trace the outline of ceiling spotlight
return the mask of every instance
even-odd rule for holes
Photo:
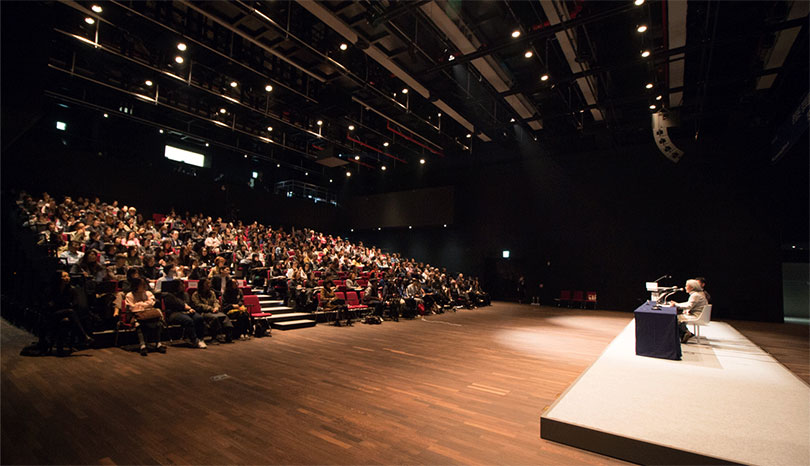
[[[518,38],[521,34],[520,30],[514,30],[511,35],[514,38]]]
[[[187,49],[187,47],[185,43],[180,42],[180,43],[177,44],[177,49],[181,51],[186,51]]]
[[[387,168],[384,164],[382,167],[381,165],[381,170],[384,171],[388,170],[387,169]]]
[[[360,156],[358,155],[357,155],[353,158],[356,160],[360,160]]]
[[[425,164],[426,162],[424,158],[420,159],[420,164]]]
[[[412,229],[412,226],[407,227],[410,229]]]
[[[85,20],[86,23],[90,25],[94,24],[95,23],[95,19],[91,17],[86,17]]]
[[[228,111],[224,108],[222,108],[218,111],[222,114],[228,113],[226,112]]]
[[[347,50],[348,46],[346,43],[341,43],[339,47],[340,49],[340,50],[344,51]]]
[[[516,120],[513,118],[511,118],[510,121],[510,123],[515,123]]]
[[[472,137],[471,133],[467,133],[466,138],[470,138]]]
[[[656,96],[655,100],[658,101],[662,100],[662,95],[657,95],[659,96]]]
[[[273,90],[273,86],[268,84],[268,85],[265,86],[265,90],[268,92],[271,92]]]
[[[442,115],[442,113],[440,112],[436,115],[439,117],[443,116]]]
[[[159,129],[159,133],[162,134],[164,133],[164,130],[163,129]]]
[[[179,64],[181,64],[185,61],[184,60],[182,56],[176,56],[175,58],[175,62]]]
[[[533,56],[533,52],[531,50],[527,50],[524,54],[524,57],[527,58],[531,58]]]
[[[406,94],[408,93],[408,89],[406,88],[402,89],[402,94]]]
[[[154,83],[150,80],[146,80],[145,83],[146,86],[150,86],[150,88],[153,84]]]
[[[248,155],[246,154],[244,154],[244,158],[248,158]]]
[[[104,118],[108,118],[109,117],[108,113],[104,113],[103,116]]]
[[[634,4],[637,6],[640,6],[645,3],[645,0],[634,0]]]
[[[650,89],[654,87],[655,86],[651,83],[648,83],[644,86],[648,89]]]
[[[238,83],[236,81],[232,81],[231,83],[230,81],[230,85],[232,88],[236,88],[238,85]]]
[[[541,81],[547,81],[549,79],[549,75],[547,74],[543,74],[540,78]]]
[[[101,6],[97,5],[92,5],[91,10],[96,13],[101,13],[103,10]]]
[[[447,224],[443,224],[443,227],[446,228],[447,226]]]
[[[209,147],[210,145],[207,141],[205,144],[205,147]]]
[[[641,56],[645,58],[650,56],[650,51],[648,50],[644,50],[641,54]]]
[[[387,141],[383,143],[384,148],[385,147],[388,147],[389,145],[389,141],[388,143]]]
[[[267,129],[267,131],[271,131],[269,132],[273,131],[273,127],[272,126],[268,126]]]
[[[656,105],[650,105],[649,108],[652,109],[656,109]]]
[[[351,177],[351,172],[347,171],[346,174],[347,177]]]
[[[333,179],[329,179],[329,182],[332,183],[333,181]]]
[[[349,125],[348,128],[349,131],[353,131],[355,128],[355,126],[353,125]]]
[[[378,231],[381,231],[381,229],[382,228],[378,227]]]
[[[323,125],[323,121],[321,120],[317,120],[316,124],[319,126],[322,126]]]
[[[280,168],[281,167],[280,164],[277,164],[277,168]]]
[[[648,27],[645,25],[639,25],[637,28],[637,32],[642,33],[646,31],[647,31]]]
[[[309,173],[307,172],[305,172],[305,176],[308,176]]]
[[[451,54],[448,59],[448,61],[452,61],[455,60],[455,56]]]

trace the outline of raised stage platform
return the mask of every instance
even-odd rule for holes
[[[615,339],[598,359],[541,417],[541,437],[550,440],[634,462],[646,464],[719,464],[810,465],[810,387],[728,324],[716,321],[701,329],[701,345],[693,341],[683,346],[683,360],[677,361],[635,356],[635,321],[632,321]]]

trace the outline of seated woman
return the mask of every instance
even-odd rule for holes
[[[77,301],[76,291],[70,287],[70,275],[65,271],[58,271],[55,276],[48,306],[43,315],[43,325],[40,331],[40,338],[38,344],[41,354],[47,353],[56,342],[57,346],[57,355],[65,355],[63,346],[64,342],[56,338],[59,325],[64,319],[68,319],[72,328],[83,342],[88,346],[93,343],[93,339],[84,330],[74,309]]]
[[[669,304],[676,307],[678,311],[683,311],[683,314],[678,316],[679,328],[679,333],[681,338],[681,342],[685,343],[694,336],[687,328],[686,323],[689,317],[696,318],[700,316],[704,308],[708,303],[707,299],[704,293],[699,281],[695,279],[688,279],[685,284],[685,290],[689,295],[688,301],[679,303],[670,300]]]
[[[145,278],[149,280],[155,280],[160,277],[159,268],[155,261],[155,257],[152,255],[146,255],[143,259],[143,265],[141,268],[141,275]]]
[[[231,279],[227,281],[225,290],[222,296],[222,310],[235,324],[235,330],[238,335],[240,340],[249,340],[252,327],[250,316],[244,303],[244,297],[236,279]]]
[[[154,314],[156,300],[152,292],[147,290],[147,281],[141,278],[131,278],[130,283],[132,290],[126,294],[125,299],[128,310],[133,313],[133,317],[140,345],[140,353],[143,357],[148,355],[147,345],[147,341],[154,343],[157,351],[161,353],[166,353],[166,348],[160,341],[160,330],[163,324],[161,317]]]
[[[108,270],[99,263],[99,252],[94,249],[90,249],[71,269],[71,274],[84,276],[88,281],[99,282],[110,279],[113,279]]]
[[[215,337],[221,330],[224,334],[225,342],[230,344],[233,340],[233,325],[228,316],[220,311],[220,303],[211,287],[210,279],[204,278],[199,281],[197,291],[192,295],[191,302],[191,307],[203,315],[209,327],[213,330]]]
[[[370,280],[363,297],[363,304],[374,308],[373,314],[383,318],[384,304],[381,298],[377,281]],[[393,320],[398,321],[398,316],[392,316]]]
[[[346,319],[346,325],[351,326],[353,325],[351,320],[348,315],[348,310],[343,299],[337,299],[333,288],[334,284],[332,280],[327,280],[323,285],[323,289],[321,290],[320,299],[322,310],[326,312],[335,311],[336,315],[335,326],[340,326],[341,312],[343,312]]]
[[[224,292],[230,273],[230,268],[225,265],[225,258],[220,256],[215,258],[215,265],[209,272],[208,277],[212,279],[219,278],[218,283],[220,284],[218,289],[215,289],[215,292],[220,295]],[[214,280],[211,281],[214,283]]]
[[[175,288],[172,292],[163,293],[163,297],[167,321],[170,325],[179,325],[184,329],[184,333],[189,338],[191,345],[201,349],[208,348],[201,338],[205,335],[206,326],[204,317],[190,306],[190,299],[186,289],[186,285],[184,281],[180,280],[173,280]]]
[[[140,267],[142,264],[141,258],[139,254],[137,246],[127,246],[126,260],[128,267]]]
[[[363,289],[357,282],[356,279],[356,274],[355,272],[351,272],[349,276],[346,280],[345,282],[345,286],[348,290],[355,291],[359,291]]]

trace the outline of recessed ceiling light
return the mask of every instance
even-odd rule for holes
[[[273,127],[272,126],[268,126],[267,129],[267,131],[273,131]]]
[[[322,120],[317,120],[316,124],[319,126],[322,126],[323,122]]]
[[[357,155],[353,158],[356,160],[360,160],[360,156],[358,155]]]
[[[332,183],[333,181],[333,179],[329,179],[329,182]]]
[[[344,51],[347,50],[348,46],[346,43],[341,43],[339,47],[340,49],[340,50]]]
[[[355,126],[353,125],[349,125],[348,128],[349,131],[353,131],[355,128]]]
[[[549,79],[549,75],[547,74],[545,74],[540,77],[541,81],[547,81]]]
[[[150,80],[146,80],[145,83],[146,86],[150,86],[150,88],[153,84],[154,83]]]
[[[657,101],[663,100],[662,99],[662,95],[658,95],[655,99]]]
[[[402,89],[402,94],[406,94],[408,93],[408,89],[406,88]]]
[[[382,228],[378,227],[378,231],[381,231],[381,229]]]
[[[650,54],[651,54],[649,50],[644,50],[641,54],[641,56],[645,58],[650,56]]]
[[[412,226],[407,227],[410,229],[412,229]]]
[[[248,155],[246,154],[244,154],[244,158],[248,158]]]
[[[346,174],[347,177],[351,177],[351,172],[347,171]]]
[[[448,61],[452,61],[455,60],[455,56],[451,54],[448,59]]]
[[[207,141],[205,144],[205,147],[209,147],[210,145]]]
[[[443,116],[442,115],[442,113],[440,112],[436,115],[439,117]]]
[[[634,0],[634,4],[637,6],[640,6],[645,3],[645,0]]]
[[[177,49],[181,51],[186,51],[187,49],[187,45],[184,43],[181,42],[177,44]]]
[[[649,108],[652,109],[656,109],[656,105],[650,105]]]
[[[305,176],[308,176],[309,173],[307,172],[305,172]]]
[[[265,90],[268,92],[271,92],[273,90],[273,86],[268,84],[268,85],[265,86]]]
[[[91,17],[86,17],[85,20],[86,23],[91,25],[95,23],[95,19]]]
[[[527,58],[531,58],[533,56],[533,52],[531,50],[527,50],[524,54],[524,57]]]
[[[425,164],[426,162],[424,158],[420,159],[420,164]]]
[[[510,123],[514,123],[516,120],[513,118],[511,118],[510,121]]]
[[[277,168],[280,168],[280,164],[277,164]]]
[[[518,38],[521,34],[520,30],[514,30],[511,35],[514,38]]]
[[[644,86],[648,89],[650,89],[654,87],[655,86],[651,83],[648,83]]]
[[[95,5],[92,5],[91,10],[96,13],[101,13],[103,10],[101,6],[97,5],[93,4]]]
[[[387,168],[384,164],[382,167],[381,165],[381,170],[384,171],[388,170],[387,169]]]
[[[642,33],[646,31],[648,29],[646,25],[639,25],[637,28],[637,32]]]
[[[108,113],[104,113],[103,116],[104,118],[108,118],[109,117]]]
[[[175,58],[175,62],[179,64],[181,64],[185,61],[184,60],[182,56],[176,56]]]
[[[162,134],[164,133],[164,130],[163,129],[159,129],[159,133]]]
[[[238,83],[236,81],[232,81],[231,83],[230,81],[230,85],[232,88],[236,88],[238,85]]]
[[[472,136],[471,133],[467,133],[466,137],[469,138],[473,137]]]
[[[443,224],[443,227],[446,228],[447,226],[447,224]]]
[[[389,141],[388,143],[387,141],[383,143],[384,148],[385,147],[388,147],[389,145]]]
[[[222,108],[218,111],[222,114],[228,113],[226,112],[228,111],[224,108]]]

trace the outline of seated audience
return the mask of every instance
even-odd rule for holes
[[[192,295],[191,302],[191,307],[203,315],[209,327],[213,332],[215,338],[221,331],[224,335],[224,341],[230,344],[233,340],[233,324],[226,314],[222,313],[219,299],[211,288],[210,279],[204,278],[199,281],[197,291]]]
[[[125,300],[128,312],[132,312],[140,347],[140,353],[143,357],[148,355],[147,342],[152,342],[159,353],[166,353],[166,348],[160,341],[160,330],[162,327],[162,319],[155,307],[156,301],[154,295],[148,289],[146,280],[139,278],[130,279],[131,291],[126,294]]]

